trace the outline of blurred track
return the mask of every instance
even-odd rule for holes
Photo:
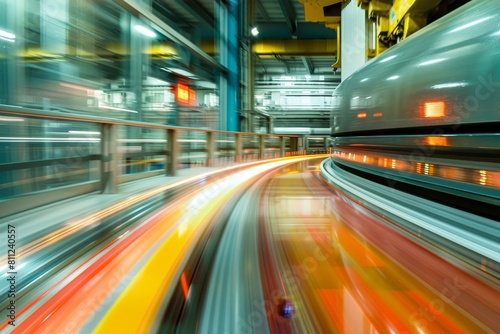
[[[365,208],[337,190],[327,187],[317,174],[319,160],[311,160],[284,167],[264,176],[247,189],[235,205],[220,240],[213,265],[197,278],[204,282],[193,302],[183,311],[190,316],[179,316],[183,323],[176,328],[177,333],[195,332],[204,333],[379,333],[496,333],[500,329],[496,320],[500,314],[498,303],[498,285],[489,285],[398,233],[385,218]],[[295,304],[296,314],[290,320],[279,316],[279,305],[284,298]]]
[[[390,220],[323,181],[318,171],[322,158],[304,157],[272,161],[200,181],[191,188],[167,195],[160,193],[160,197],[168,197],[167,205],[149,217],[107,236],[100,250],[62,279],[53,287],[27,303],[15,332],[28,333],[90,332],[234,333],[499,333],[499,281],[484,280],[461,264],[459,258],[452,262],[441,253],[432,253],[427,245],[431,240],[409,238],[401,234]],[[285,298],[295,305],[295,314],[288,320],[279,315],[279,305]],[[99,228],[94,226],[91,231],[74,233],[74,239],[95,236]],[[50,247],[35,254],[51,258]],[[71,239],[63,239],[53,245],[62,248]]]
[[[314,173],[303,172],[299,174],[288,174],[273,179],[262,202],[268,203],[269,239],[279,254],[276,267],[288,287],[289,295],[297,304],[296,322],[300,323],[300,332],[319,333],[362,333],[383,332],[406,333],[467,333],[498,332],[500,328],[496,320],[500,314],[498,286],[489,286],[480,281],[397,233],[386,220],[353,201],[343,194],[327,189]]]

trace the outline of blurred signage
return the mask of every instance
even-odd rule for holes
[[[187,85],[180,83],[178,83],[177,88],[177,95],[176,93],[178,103],[185,105],[195,106],[196,104],[196,91],[192,89]]]

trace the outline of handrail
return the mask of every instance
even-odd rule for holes
[[[39,206],[49,204],[63,199],[96,191],[104,193],[116,193],[121,183],[162,174],[168,176],[175,176],[179,168],[194,166],[219,166],[253,160],[258,160],[304,154],[306,146],[301,135],[251,133],[184,127],[90,115],[59,111],[37,109],[26,107],[0,104],[0,116],[5,115],[36,120],[59,120],[71,122],[90,123],[98,125],[96,136],[91,138],[92,145],[82,150],[76,150],[71,141],[58,141],[58,137],[45,139],[33,137],[31,141],[27,138],[19,136],[19,140],[11,141],[17,137],[4,138],[10,143],[7,148],[10,153],[0,163],[0,188],[4,190],[0,199],[0,218]],[[149,138],[133,138],[120,138],[122,126],[141,128],[156,129],[154,147],[147,147]],[[205,133],[203,140],[193,141],[182,138],[181,133]],[[125,150],[131,142],[140,146],[139,151],[135,152]],[[219,140],[218,135],[222,135],[223,140]],[[46,144],[38,145],[39,140]],[[24,122],[17,125],[23,127]],[[51,151],[63,152],[55,154]],[[23,128],[20,133],[28,130]],[[141,163],[142,159],[148,163]]]
[[[52,111],[40,110],[18,106],[0,104],[0,113],[5,114],[27,117],[45,118],[52,119],[58,119],[71,121],[118,125],[141,127],[142,128],[149,128],[197,132],[208,132],[224,134],[250,136],[278,137],[297,138],[301,136],[295,135],[263,134],[256,133],[240,132],[206,129],[187,127],[183,127],[136,121],[123,120],[119,119],[89,115],[79,115],[69,114],[58,111]]]

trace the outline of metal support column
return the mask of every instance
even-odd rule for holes
[[[241,162],[242,154],[242,138],[241,134],[235,134],[235,146],[236,162]]]
[[[299,138],[297,137],[291,137],[290,140],[290,150],[291,152],[295,152],[298,151],[298,142]]]
[[[177,165],[180,149],[180,148],[177,144],[178,135],[178,131],[173,129],[167,129],[167,145],[166,168],[166,176],[175,176],[177,173]]]
[[[117,146],[118,132],[117,125],[109,124],[101,124],[101,176],[101,193],[117,193],[117,188],[119,172],[119,156]]]
[[[239,70],[238,66],[239,58],[238,54],[239,50],[238,31],[238,0],[228,0],[225,5],[221,2],[219,9],[219,28],[220,34],[219,39],[220,60],[222,65],[227,69],[227,73],[221,73],[219,84],[220,94],[220,129],[227,131],[238,131],[239,124],[238,119],[238,112],[239,74]]]
[[[280,154],[280,157],[284,157],[285,155],[285,138],[283,137],[279,137]]]
[[[207,153],[207,161],[206,165],[209,167],[213,167],[214,165],[215,151],[215,142],[214,133],[210,131],[211,132],[207,132],[207,149],[206,147]]]
[[[264,159],[265,145],[265,137],[263,135],[259,135],[259,160],[263,160]]]
[[[272,134],[273,133],[273,129],[274,125],[273,126],[274,121],[273,123],[273,118],[271,116],[267,116],[269,117],[266,117],[266,125],[267,129],[266,130],[268,134]]]

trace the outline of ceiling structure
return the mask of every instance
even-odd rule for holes
[[[341,8],[348,3],[355,1],[356,5],[364,9],[376,28],[374,32],[377,37],[376,47],[367,50],[367,56],[373,57],[401,39],[470,0],[270,0],[237,0],[240,4],[240,17],[247,17],[240,24],[240,47],[251,47],[252,52],[256,109],[264,109],[263,114],[274,119],[277,126],[299,126],[305,124],[314,127],[329,127],[329,104],[324,102],[340,82],[341,65],[337,55],[341,45],[337,35],[339,30]],[[199,42],[199,47],[213,57],[218,27],[216,26],[217,4],[230,0],[152,0],[152,12],[171,27],[180,32],[188,39]],[[189,55],[187,60],[179,59],[191,70],[197,69],[203,71],[203,65],[189,60]],[[302,98],[315,100],[316,105],[307,109],[302,105],[293,105]],[[389,14],[393,15],[393,8],[397,8],[397,22],[401,22],[400,26],[394,28]],[[277,106],[273,103],[278,100],[293,101],[290,106]],[[259,107],[259,95],[265,99],[274,100]],[[253,37],[250,32],[252,27],[257,27],[259,34]],[[420,22],[422,14],[426,16],[425,24],[416,25],[415,22]],[[297,81],[291,85],[282,82],[288,78]],[[421,8],[426,8],[427,12],[421,13]]]
[[[305,0],[238,0],[241,6],[247,6],[241,10],[249,16],[249,25],[257,27],[260,35],[253,37],[250,33],[250,26],[246,30],[246,35],[239,38],[252,40],[255,56],[254,69],[256,74],[310,74],[328,75],[335,71],[337,60],[337,28],[340,23],[341,8],[346,4],[352,2],[367,12],[367,17],[380,26],[388,25],[388,28],[378,27],[383,30],[391,28],[390,35],[395,32],[399,35],[390,36],[392,41],[385,41],[389,46],[396,42],[395,37],[405,37],[418,29],[469,1],[468,0]],[[217,12],[215,3],[228,0],[152,0],[153,13],[162,19],[170,26],[188,36],[203,40],[214,40],[217,29],[215,25]],[[408,21],[409,25],[396,28],[390,19],[389,14],[393,15],[392,10],[401,15],[397,22]],[[423,15],[425,23],[420,22]],[[213,52],[213,48],[206,53]]]
[[[251,40],[255,54],[254,69],[256,74],[333,74],[332,66],[337,60],[337,30],[326,27],[324,22],[314,22],[306,21],[305,12],[305,5],[297,0],[248,0],[254,4],[253,25],[259,29],[259,35],[255,37],[251,36],[248,28],[248,36],[241,36],[242,38]],[[204,40],[213,40],[216,32],[215,21],[216,11],[213,0],[153,0],[153,12],[171,26]],[[328,0],[338,4],[335,14],[340,15],[340,8],[341,0]],[[300,0],[304,2],[321,2],[321,0]],[[339,23],[341,17],[337,16]],[[211,49],[206,51],[211,54]]]
[[[247,8],[241,8],[241,15],[246,17],[248,24],[240,27],[240,46],[252,48],[256,112],[261,120],[273,118],[273,126],[292,126],[329,127],[329,105],[323,102],[329,98],[340,81],[340,70],[332,66],[337,63],[337,51],[339,47],[337,39],[337,26],[340,22],[341,0],[237,0],[242,7],[247,2]],[[154,14],[192,40],[200,40],[200,48],[209,54],[214,55],[214,42],[217,32],[217,0],[153,0],[152,9]],[[306,108],[298,103],[302,97],[311,100],[314,106]],[[253,37],[250,31],[254,26],[260,33]],[[292,86],[285,82],[288,77],[295,81]],[[288,102],[286,106],[274,102],[279,100]],[[330,8],[326,11],[321,6],[322,2]],[[187,65],[193,70],[193,63]],[[254,129],[258,131],[259,125]]]
[[[256,54],[255,69],[256,74],[274,73],[287,74],[306,74],[331,75],[333,71],[332,65],[337,62],[337,36],[336,25],[329,27],[325,26],[325,22],[313,22],[306,20],[306,10],[313,7],[308,2],[314,2],[321,5],[321,1],[301,0],[303,3],[296,0],[256,0],[255,24],[260,32],[254,43],[254,50]],[[340,0],[334,0],[329,3],[337,3],[337,11],[333,17],[340,23]],[[325,20],[323,16],[323,7],[315,6],[322,11],[317,16],[311,15],[313,20]]]

